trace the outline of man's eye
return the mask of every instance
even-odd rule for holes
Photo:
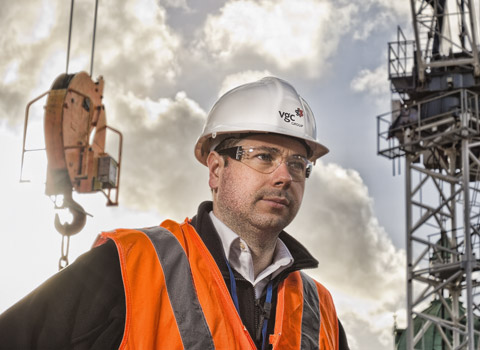
[[[268,153],[260,153],[255,155],[255,158],[264,162],[271,162],[273,159],[272,155]]]
[[[305,169],[305,163],[301,161],[289,161],[288,164],[288,166],[292,169],[300,171],[304,171]]]

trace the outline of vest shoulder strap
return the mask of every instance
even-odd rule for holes
[[[154,227],[138,230],[127,230],[121,229],[114,232],[106,232],[102,234],[102,239],[96,241],[101,244],[103,239],[111,239],[115,242],[119,256],[127,306],[126,311],[125,329],[120,349],[157,348],[177,349],[181,348],[193,350],[215,349],[213,338],[208,324],[197,296],[188,259],[182,246],[177,238],[168,229],[161,227]]]
[[[274,334],[270,336],[270,342],[275,350],[294,349],[305,349],[338,350],[338,323],[335,308],[332,300],[330,294],[327,289],[303,272],[296,271],[291,273],[279,286],[275,326]]]
[[[339,337],[338,320],[333,300],[331,294],[323,285],[312,278],[305,273],[301,272],[304,296],[304,302],[308,304],[307,308],[304,305],[304,312],[310,308],[320,311],[320,328],[319,337],[320,349],[339,349]],[[302,328],[305,326],[308,330],[310,322],[314,321],[314,317],[310,320],[305,317],[302,321]],[[302,338],[302,350],[303,348],[303,336]],[[308,342],[308,338],[304,340]],[[309,311],[307,314],[311,314]]]

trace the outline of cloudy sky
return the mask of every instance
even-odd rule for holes
[[[210,198],[206,169],[194,160],[193,147],[209,109],[221,93],[238,84],[273,75],[290,81],[310,104],[317,119],[320,140],[330,148],[330,153],[317,163],[307,185],[304,203],[298,218],[287,230],[304,243],[320,262],[320,268],[310,272],[332,291],[352,349],[380,350],[392,347],[393,316],[397,313],[400,326],[405,320],[404,279],[404,174],[393,176],[391,161],[376,155],[376,116],[390,110],[390,94],[387,76],[387,42],[395,40],[397,25],[401,25],[407,35],[411,34],[409,1],[368,0],[364,1],[330,0],[201,0],[100,0],[99,7],[93,76],[105,78],[104,100],[108,124],[122,131],[124,138],[123,164],[119,207],[107,207],[102,195],[78,195],[74,197],[91,215],[83,231],[71,239],[70,261],[88,250],[99,231],[121,227],[155,226],[166,218],[181,220],[194,214],[199,203]],[[53,201],[43,194],[45,158],[43,152],[28,153],[23,174],[32,182],[19,184],[23,129],[26,104],[49,89],[55,78],[65,72],[70,3],[58,0],[1,1],[0,110],[0,224],[2,228],[0,251],[0,313],[57,271],[61,237],[55,230]],[[69,72],[89,71],[94,0],[76,0]],[[42,112],[45,101],[41,100],[32,107],[29,126],[28,147],[42,147]]]

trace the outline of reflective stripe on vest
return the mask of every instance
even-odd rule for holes
[[[186,222],[180,225],[172,221],[161,223],[167,230],[161,227],[139,230],[120,230],[102,234],[103,239],[113,239],[118,249],[124,284],[127,308],[124,337],[119,349],[219,349],[238,350],[255,349],[254,343],[236,311],[220,271],[213,258],[192,226]],[[306,275],[297,271],[289,275],[278,287],[277,303],[274,335],[269,336],[273,350],[306,349],[338,350],[338,325],[335,310],[330,295],[326,289]]]
[[[181,335],[183,345],[185,349],[200,350],[207,350],[214,349],[212,337],[196,294],[191,276],[192,276],[188,259],[182,247],[179,242],[167,229],[160,227],[140,230],[148,236],[153,245],[165,275],[165,280],[169,299],[172,306],[178,328]]]
[[[321,323],[319,311],[319,301],[318,292],[314,281],[301,271],[301,275],[303,287],[303,304],[301,340],[301,349],[313,349],[318,348],[320,332],[320,323]]]
[[[297,271],[290,274],[280,285],[278,289],[278,293],[274,334],[270,335],[270,343],[273,344],[273,349],[308,349],[335,350],[339,348],[338,339],[338,322],[333,301],[328,291],[319,283],[315,281],[302,272]]]

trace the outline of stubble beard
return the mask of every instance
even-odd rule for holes
[[[299,210],[299,205],[286,190],[264,189],[255,193],[252,200],[240,200],[235,193],[231,193],[228,190],[223,193],[219,193],[218,199],[216,205],[220,218],[224,223],[245,240],[259,247],[268,245],[274,243],[280,232],[293,220]],[[285,209],[269,208],[260,208],[262,199],[266,197],[281,197],[287,199],[289,204]]]

